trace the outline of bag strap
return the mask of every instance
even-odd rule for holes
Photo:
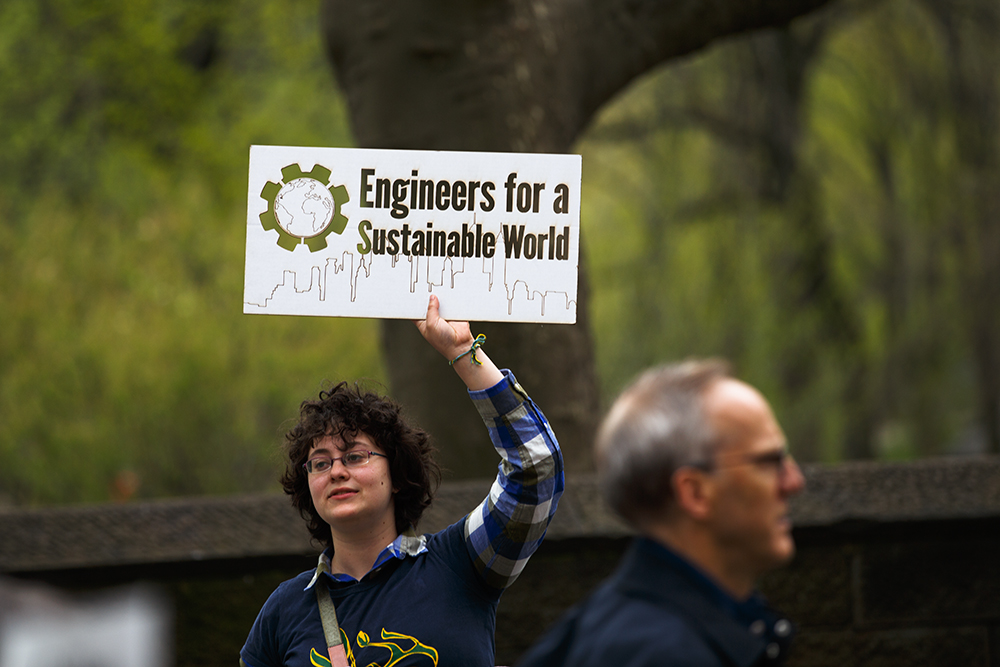
[[[324,578],[321,573],[314,587],[315,588],[319,611],[332,667],[350,667],[343,642],[334,605]]]

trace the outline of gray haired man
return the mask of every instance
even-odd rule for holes
[[[795,553],[787,500],[805,487],[801,471],[789,455],[784,436],[765,398],[753,387],[730,376],[725,363],[694,361],[648,370],[620,395],[601,426],[595,449],[602,492],[609,504],[640,533],[613,575],[586,600],[568,613],[523,659],[519,667],[572,667],[731,666],[779,665],[784,662],[792,632],[791,623],[768,607],[754,590],[757,577],[788,562]]]

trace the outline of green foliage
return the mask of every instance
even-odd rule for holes
[[[923,4],[899,1],[852,16],[850,6],[781,31],[768,31],[731,42],[647,78],[604,113],[581,144],[585,168],[584,224],[590,253],[598,363],[607,400],[645,365],[693,356],[722,356],[733,361],[737,374],[760,387],[773,403],[795,452],[801,459],[833,461],[853,457],[906,458],[983,447],[993,417],[977,408],[998,400],[977,377],[976,368],[989,368],[1000,341],[972,312],[997,312],[1000,286],[962,268],[977,254],[988,256],[990,220],[960,213],[979,198],[960,182],[972,172],[987,180],[988,172],[961,162],[961,131],[970,124],[958,112],[954,86],[960,71],[977,76],[977,90],[997,89],[997,72],[981,65],[971,74],[953,61],[955,39],[949,45],[940,15],[969,33],[957,4],[936,15]],[[970,0],[986,16],[997,17],[996,4]],[[995,135],[983,142],[994,160],[1000,151]],[[980,45],[978,53],[989,63],[997,58]],[[992,285],[967,298],[974,285]],[[971,248],[964,235],[981,240]],[[975,349],[972,340],[992,341]]]
[[[852,3],[817,19],[729,42],[644,79],[600,117],[584,141],[584,224],[593,292],[591,307],[604,397],[610,398],[637,372],[650,364],[692,356],[722,355],[771,399],[799,458],[830,461],[848,457],[906,458],[960,449],[991,428],[989,409],[1000,410],[1000,233],[992,222],[1000,212],[997,5],[986,0],[881,3],[855,16]],[[382,377],[373,321],[247,316],[241,313],[248,146],[252,144],[350,145],[345,113],[320,41],[317,0],[217,0],[8,0],[0,5],[0,443],[0,502],[47,503],[273,489],[279,465],[276,452],[283,425],[324,379]]]
[[[47,503],[185,494],[241,492],[274,488],[280,462],[275,454],[284,422],[295,416],[299,401],[315,393],[323,380],[382,376],[373,321],[245,316],[241,313],[246,210],[246,173],[249,144],[350,145],[344,110],[320,45],[317,2],[163,2],[159,0],[11,0],[0,6],[0,184],[0,318],[0,502]]]

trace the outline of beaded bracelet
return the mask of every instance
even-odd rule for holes
[[[470,362],[478,365],[482,365],[482,362],[477,359],[476,354],[476,350],[481,347],[486,340],[485,334],[479,334],[473,342],[469,350],[462,353],[449,362],[449,366],[453,364],[464,356],[471,353]]]

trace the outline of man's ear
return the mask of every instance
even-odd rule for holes
[[[684,466],[676,470],[672,478],[673,489],[677,508],[695,520],[703,520],[710,514],[714,487],[710,476],[704,471],[694,467]]]

